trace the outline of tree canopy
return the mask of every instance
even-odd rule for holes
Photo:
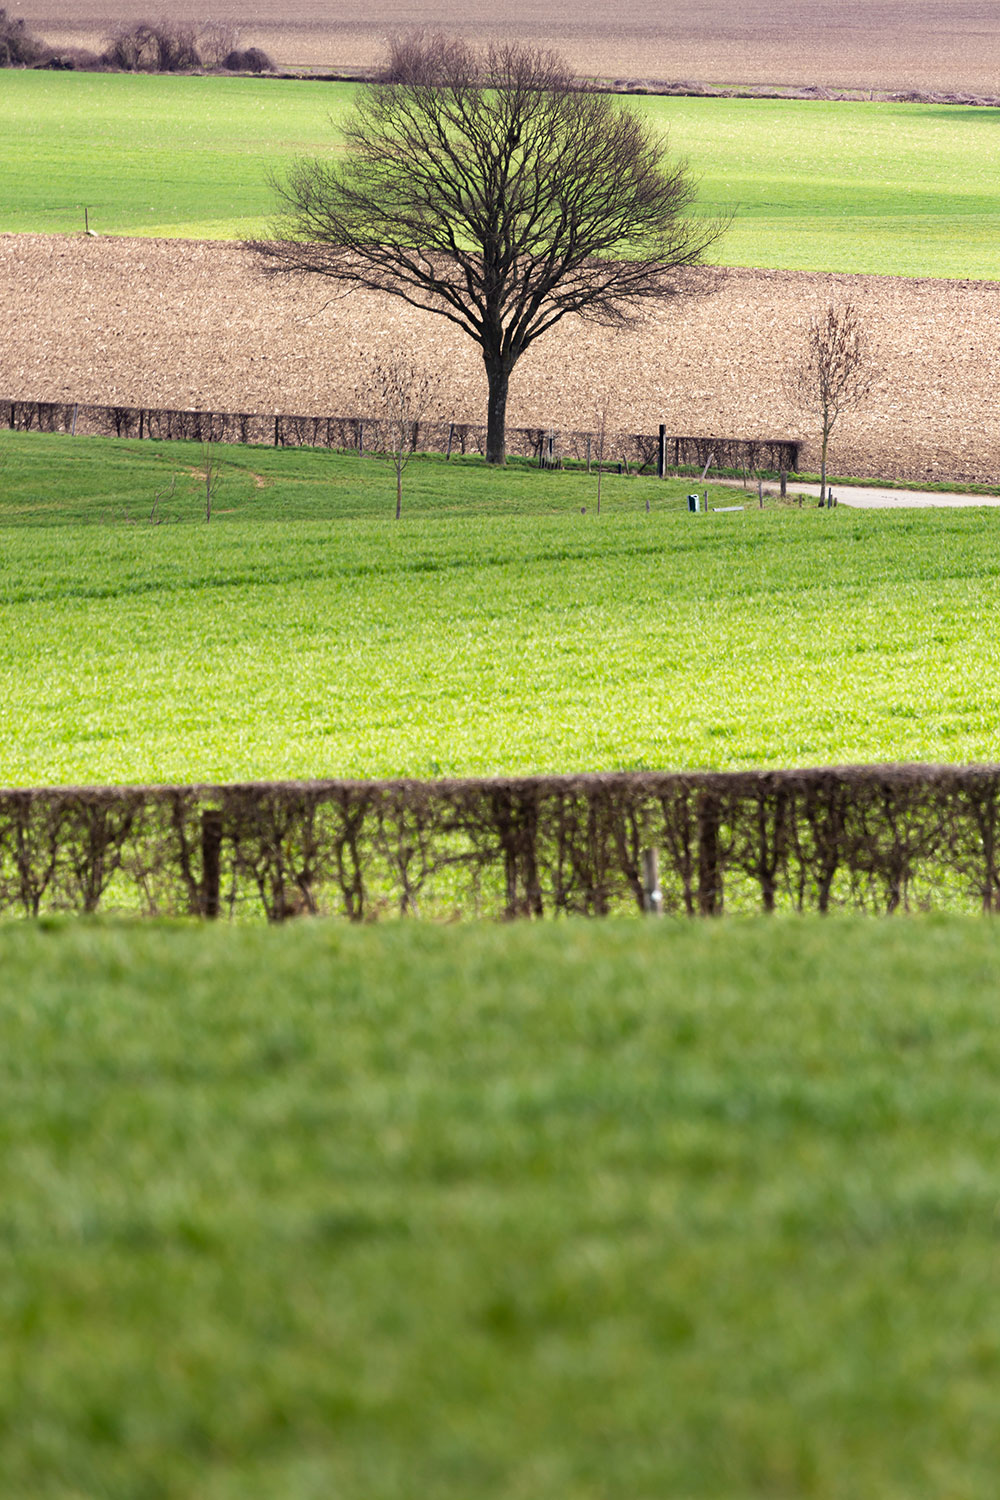
[[[620,325],[635,320],[649,304],[688,289],[681,272],[701,262],[726,223],[692,215],[696,187],[685,163],[670,159],[665,138],[625,102],[580,84],[553,53],[513,42],[476,50],[458,39],[413,37],[395,51],[396,68],[384,81],[363,86],[344,131],[345,152],[327,159],[300,159],[276,186],[282,209],[272,237],[253,246],[273,271],[310,273],[390,294],[448,319],[480,345],[488,384],[487,458],[502,462],[509,377],[518,359],[533,342],[569,313]]]

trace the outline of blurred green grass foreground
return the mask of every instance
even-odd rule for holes
[[[57,923],[0,927],[0,1493],[14,1500],[456,1500],[806,1497],[993,1500],[1000,1457],[1000,1301],[997,1283],[1000,1111],[1000,927],[955,917],[881,922],[859,919],[355,928],[305,921],[281,929]]]

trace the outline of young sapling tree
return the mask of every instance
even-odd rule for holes
[[[206,523],[210,523],[212,517],[213,503],[217,497],[222,481],[222,462],[216,455],[214,443],[211,438],[201,444],[202,463],[198,474],[204,499]]]
[[[824,310],[813,317],[806,328],[803,341],[785,372],[786,393],[795,405],[819,420],[821,440],[821,471],[820,506],[825,505],[827,497],[826,473],[829,438],[842,412],[859,408],[870,398],[876,375],[875,347],[869,330],[857,305],[848,300],[840,303],[831,300]]]
[[[400,520],[402,507],[403,474],[415,451],[420,422],[425,419],[438,394],[439,380],[416,359],[404,351],[396,350],[377,356],[356,390],[356,399],[368,429],[373,433],[373,454],[389,461],[395,473],[396,485],[395,519]]]

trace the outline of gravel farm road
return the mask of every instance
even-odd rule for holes
[[[1000,507],[1000,497],[976,494],[877,488],[865,486],[845,486],[835,484],[829,487],[838,503],[854,508],[927,508],[936,507],[951,508],[981,506]],[[818,500],[820,489],[818,484],[796,484],[790,487],[790,492],[796,495],[802,494]],[[765,490],[770,493],[776,492],[777,486],[765,485]]]

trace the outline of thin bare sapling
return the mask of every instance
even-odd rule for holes
[[[355,388],[357,408],[364,418],[366,431],[372,432],[371,451],[375,457],[388,461],[393,468],[396,482],[395,520],[401,519],[404,471],[417,449],[420,425],[438,398],[441,381],[418,358],[403,350],[395,350],[377,355]]]
[[[196,474],[204,501],[205,523],[211,523],[213,507],[221,487],[223,465],[216,452],[216,444],[209,438],[201,446],[201,464]]]
[[[593,445],[597,477],[596,500],[596,513],[600,515],[603,466],[606,455],[613,451],[620,438],[620,433],[618,429],[616,407],[609,391],[605,388],[599,393],[593,416]]]
[[[877,366],[875,343],[859,308],[851,301],[838,302],[831,300],[825,308],[810,319],[801,342],[785,372],[784,382],[786,394],[799,409],[818,419],[821,439],[821,469],[820,506],[827,502],[827,460],[830,435],[842,413],[859,408],[869,400],[874,386]]]

